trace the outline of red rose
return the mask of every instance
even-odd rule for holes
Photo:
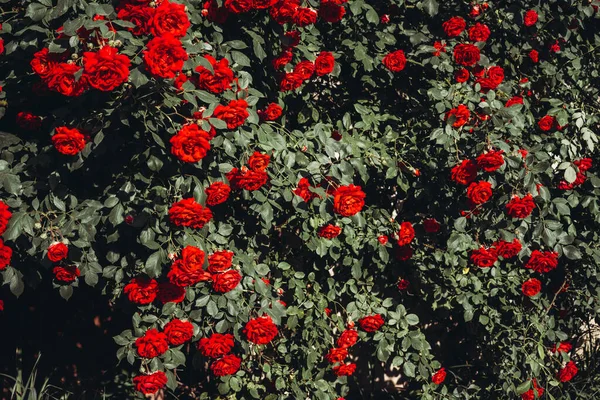
[[[259,152],[255,151],[250,157],[248,161],[248,164],[251,170],[256,171],[266,171],[267,168],[270,162],[270,156],[267,154],[263,154]]]
[[[228,198],[232,189],[226,183],[219,181],[213,183],[205,189],[205,193],[207,197],[206,204],[210,206],[214,206],[225,202]]]
[[[470,184],[467,190],[467,195],[470,201],[474,204],[482,204],[486,202],[490,199],[492,195],[492,191],[491,184],[486,181],[480,181],[476,183],[474,182]]]
[[[124,293],[127,294],[129,301],[136,304],[143,305],[149,304],[153,302],[157,296],[159,290],[159,286],[156,280],[143,276],[139,276],[132,279],[124,288]]]
[[[239,370],[241,363],[241,359],[233,354],[228,354],[230,355],[226,355],[220,359],[213,362],[210,366],[211,370],[215,376],[224,376],[231,375],[235,373]]]
[[[268,174],[264,171],[258,171],[250,170],[243,167],[241,171],[234,168],[231,172],[227,174],[227,178],[234,187],[252,191],[260,189],[263,185],[267,183],[268,179]]]
[[[450,118],[454,118],[452,125],[453,127],[458,128],[467,124],[470,118],[470,109],[466,106],[461,104],[457,107],[452,109],[446,113],[445,120],[447,120]]]
[[[397,288],[400,290],[404,290],[408,289],[408,288],[410,284],[408,280],[404,279],[400,279],[397,284]]]
[[[539,53],[538,51],[533,49],[534,50],[531,50],[529,54],[529,58],[530,58],[532,62],[537,63],[539,62]]]
[[[0,235],[1,235],[5,232],[12,214],[9,210],[9,208],[4,202],[0,200]]]
[[[178,346],[190,340],[193,336],[193,326],[190,322],[177,319],[173,319],[168,323],[164,326],[164,334],[166,335],[168,343],[173,346]]]
[[[407,245],[411,243],[415,236],[415,232],[413,226],[410,222],[401,222],[400,229],[398,233],[398,240],[397,242],[399,246],[403,246]]]
[[[440,224],[436,219],[432,218],[428,218],[423,221],[424,230],[428,233],[435,233],[439,232],[440,228]]]
[[[234,253],[230,251],[225,250],[223,251],[218,251],[214,253],[208,257],[208,271],[212,273],[217,273],[224,272],[232,266],[232,261]]]
[[[127,81],[129,74],[130,61],[128,57],[119,53],[116,48],[108,46],[104,46],[96,52],[83,52],[83,58],[84,74],[86,80],[90,86],[101,91],[111,91]]]
[[[335,226],[331,224],[328,224],[328,225],[320,227],[318,233],[320,237],[328,239],[332,239],[336,237],[341,233],[342,229],[341,227]]]
[[[64,244],[60,242],[58,242],[53,244],[48,248],[47,252],[47,256],[49,260],[53,262],[57,262],[62,260],[66,258],[68,254],[68,247]]]
[[[309,203],[313,199],[319,197],[316,193],[310,191],[308,187],[311,187],[309,180],[306,178],[301,178],[297,184],[297,188],[293,190],[294,194],[302,198],[305,202]]]
[[[458,36],[463,32],[466,27],[466,22],[463,18],[459,17],[452,17],[447,21],[442,24],[444,31],[448,37],[452,38]]]
[[[534,270],[539,273],[546,273],[554,269],[558,266],[558,253],[549,251],[541,252],[538,250],[534,250],[531,255],[529,260],[525,266],[525,268]]]
[[[125,2],[118,6],[117,7],[117,15],[118,19],[133,23],[136,27],[126,29],[136,36],[146,35],[150,33],[152,20],[156,9],[145,5],[135,5],[129,2]]]
[[[358,323],[361,329],[367,332],[374,332],[380,329],[385,323],[383,319],[380,314],[375,314],[375,315],[363,317],[364,318],[359,319]]]
[[[259,114],[262,120],[267,121],[274,121],[278,119],[282,114],[282,107],[275,103],[270,103],[264,111],[260,111]]]
[[[556,119],[552,116],[546,115],[538,121],[538,126],[541,130],[546,132],[551,130],[552,129],[556,126]]]
[[[383,65],[392,72],[398,72],[402,71],[405,67],[407,61],[403,50],[397,50],[390,53],[385,56],[382,60]]]
[[[331,23],[336,23],[341,21],[346,11],[344,7],[338,4],[334,1],[322,1],[320,5],[319,12],[319,17],[325,21]]]
[[[522,284],[522,292],[525,296],[532,297],[538,294],[541,290],[542,285],[540,281],[539,280],[535,278],[531,278],[526,281]]]
[[[486,42],[489,37],[491,32],[487,25],[481,23],[477,23],[470,28],[469,28],[468,32],[469,36],[469,40],[475,42]]]
[[[80,272],[79,268],[74,265],[69,266],[64,266],[66,267],[58,266],[53,268],[53,273],[57,281],[65,283],[69,283],[73,282],[80,276]],[[0,266],[2,263],[0,260]]]
[[[478,249],[471,252],[470,260],[477,266],[481,268],[488,268],[493,266],[498,259],[498,255],[496,249],[492,248],[487,248],[483,246]]]
[[[377,237],[378,242],[382,245],[385,246],[388,242],[388,237],[385,235],[381,235]]]
[[[356,364],[352,363],[346,363],[348,364],[343,364],[335,367],[334,366],[333,371],[336,376],[352,376],[356,369]]]
[[[574,161],[574,163],[578,168],[580,172],[585,172],[592,168],[593,162],[591,158],[585,158],[578,160]]]
[[[432,375],[432,382],[436,384],[437,385],[439,385],[444,382],[445,379],[447,374],[445,370],[445,368],[440,368],[439,370]]]
[[[544,392],[544,389],[538,386],[536,379],[532,379],[533,385],[533,389],[530,389],[526,392],[521,395],[521,399],[524,400],[533,400],[541,398]],[[537,397],[535,396],[534,391],[537,392]]]
[[[204,158],[210,149],[209,134],[203,130],[202,131],[197,124],[194,123],[183,126],[170,140],[171,146],[171,154],[175,155],[181,161],[189,163],[195,163]]]
[[[519,96],[514,96],[510,99],[509,99],[505,105],[505,107],[510,107],[517,104],[523,104],[523,97]]]
[[[291,23],[294,14],[296,10],[300,4],[300,0],[290,0],[292,1],[281,0],[271,7],[269,11],[271,18],[275,21],[280,24]]]
[[[76,128],[58,127],[55,129],[55,133],[51,138],[54,146],[61,154],[70,155],[76,155],[84,148],[86,143],[84,135]]]
[[[266,9],[271,7],[277,3],[277,0],[253,0],[253,5],[252,5],[254,9]]]
[[[136,390],[144,394],[152,394],[156,393],[160,389],[164,388],[168,380],[166,375],[163,371],[159,371],[148,375],[143,375],[137,376],[133,378],[133,382]]]
[[[292,61],[293,55],[292,51],[288,49],[284,51],[283,51],[281,55],[273,60],[272,63],[273,67],[277,70],[284,68],[284,67]]]
[[[167,78],[175,78],[181,72],[184,61],[188,60],[188,55],[179,40],[171,35],[167,35],[153,38],[146,46],[144,53],[144,60],[146,67],[151,74],[156,77]]]
[[[480,59],[480,52],[479,48],[474,45],[470,44],[457,44],[454,49],[454,56],[455,62],[461,65],[466,66],[471,66],[477,63]]]
[[[332,348],[328,353],[325,357],[325,358],[328,362],[333,364],[341,362],[348,356],[348,352],[347,348]]]
[[[59,62],[62,55],[61,53],[49,53],[49,48],[45,48],[35,53],[34,52],[34,57],[30,63],[33,71],[43,79],[47,79],[50,75],[55,65]]]
[[[26,111],[22,111],[17,114],[16,121],[17,125],[22,129],[30,131],[34,131],[40,128],[42,123],[42,119],[38,116]]]
[[[477,164],[477,167],[487,172],[491,172],[495,171],[501,167],[504,163],[503,152],[502,150],[498,151],[492,150],[478,156],[476,160]]]
[[[205,2],[204,2],[203,6],[202,15],[207,17],[209,21],[217,23],[217,24],[221,24],[225,23],[229,15],[229,10],[224,7],[219,7],[216,0],[210,0]]]
[[[514,257],[519,254],[522,248],[522,243],[516,238],[511,242],[507,242],[503,240],[494,243],[494,247],[497,251],[498,255],[499,255],[506,259]]]
[[[311,8],[303,7],[298,7],[295,11],[292,17],[293,23],[300,27],[305,27],[316,23],[317,17],[317,11]]]
[[[433,53],[434,56],[438,57],[440,56],[442,52],[446,53],[446,44],[442,42],[436,41],[435,41],[433,45],[433,46],[436,50]]]
[[[558,373],[558,378],[562,383],[567,382],[571,380],[576,375],[578,371],[577,367],[573,361],[569,361]]]
[[[322,76],[330,73],[333,71],[335,64],[335,60],[332,53],[327,51],[321,51],[315,60],[314,65],[315,63],[315,71],[318,76]]]
[[[214,73],[201,65],[197,66],[195,70],[199,73],[198,86],[202,89],[215,94],[219,94],[230,88],[234,78],[234,73],[229,67],[229,61],[225,58],[218,61],[210,55],[205,55],[204,57],[210,64],[213,68]]]
[[[296,65],[293,72],[301,76],[303,80],[307,80],[310,79],[313,74],[315,70],[315,64],[312,62],[308,60],[304,60]]]
[[[79,96],[86,90],[88,86],[84,76],[82,74],[81,78],[77,79],[76,74],[81,71],[81,67],[75,64],[64,63],[60,63],[53,66],[49,72],[46,82],[48,89],[59,93],[66,96],[73,97]]]
[[[264,314],[263,316],[252,319],[247,323],[243,330],[244,333],[249,341],[256,344],[266,344],[272,341],[278,333],[278,328],[273,322],[270,316]]]
[[[530,27],[536,24],[536,23],[538,19],[538,15],[536,11],[534,10],[528,10],[525,14],[523,19],[525,27]]]
[[[208,338],[202,338],[198,343],[198,348],[202,355],[206,357],[214,358],[218,358],[227,354],[230,353],[234,346],[234,339],[233,335],[229,334],[224,334],[214,333]]]
[[[170,282],[163,282],[158,284],[158,289],[157,298],[161,303],[165,304],[169,302],[177,303],[181,303],[185,298],[186,292],[184,288],[174,284]]]
[[[502,67],[497,66],[493,66],[485,71],[485,77],[480,78],[475,82],[480,84],[482,93],[487,91],[496,89],[504,80],[504,71]]]
[[[412,248],[409,244],[404,246],[400,246],[395,248],[395,258],[401,261],[406,261],[412,258],[413,252]]]
[[[468,70],[464,68],[461,68],[455,72],[455,79],[457,83],[463,83],[469,80],[470,74]]]
[[[366,194],[362,191],[361,187],[352,184],[345,186],[339,186],[334,193],[334,212],[343,216],[352,216],[361,211],[364,206],[364,201]]]
[[[141,357],[150,359],[161,355],[167,351],[169,347],[168,344],[167,337],[164,333],[160,332],[156,329],[150,329],[145,332],[143,336],[136,339],[135,344],[137,351],[138,355]]]
[[[551,350],[554,353],[559,352],[563,352],[567,353],[571,351],[572,350],[572,346],[570,343],[566,342],[561,342],[557,348],[556,344],[554,345],[553,346]]]
[[[249,113],[247,110],[248,104],[245,100],[241,99],[242,100],[231,100],[227,106],[219,105],[216,107],[213,113],[213,117],[223,120],[227,123],[227,128],[231,130],[236,128],[244,124],[245,120],[249,117]]]
[[[226,293],[236,288],[240,282],[242,278],[241,274],[235,270],[229,270],[222,273],[213,274],[211,277],[213,281],[213,291],[220,293]]]
[[[173,204],[168,212],[170,220],[174,225],[179,226],[190,227],[196,229],[202,229],[206,223],[208,223],[212,218],[212,213],[208,207],[204,207],[196,202],[193,198],[187,198]]]
[[[513,196],[513,198],[507,203],[506,207],[508,216],[512,218],[518,218],[523,219],[530,215],[535,207],[535,203],[531,194],[527,194],[527,195],[521,198],[517,196]]]
[[[175,260],[167,276],[170,279],[171,283],[184,287],[193,285],[201,281],[205,281],[210,280],[210,274],[203,269],[203,266],[205,254],[202,250],[194,246],[187,246],[183,249],[181,259]]]
[[[251,10],[253,5],[253,0],[225,0],[224,4],[226,9],[231,12],[237,14],[243,13],[247,12]]]
[[[156,9],[151,22],[151,29],[153,34],[158,37],[163,36],[170,35],[175,38],[179,38],[185,36],[187,31],[191,24],[185,10],[185,5],[181,4],[172,3],[167,0],[162,0]]]
[[[357,341],[358,337],[358,332],[355,330],[349,329],[342,332],[342,333],[338,339],[336,343],[337,343],[337,347],[342,348],[348,348],[353,346]]]
[[[6,269],[6,268],[10,263],[12,256],[12,249],[4,244],[3,240],[0,237],[0,271]]]
[[[294,72],[285,73],[282,78],[280,82],[280,91],[285,92],[294,90],[300,87],[304,81],[303,76],[298,73]]]
[[[453,167],[451,171],[451,179],[456,182],[463,185],[468,185],[476,179],[477,175],[477,164],[471,160],[463,160],[461,163]]]

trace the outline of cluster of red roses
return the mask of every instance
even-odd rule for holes
[[[12,215],[7,204],[0,200],[0,236],[6,231],[10,218],[11,219]],[[0,237],[0,271],[4,270],[10,263],[12,256],[12,250],[9,246],[5,245],[2,239]]]
[[[576,187],[580,186],[587,180],[586,173],[592,166],[592,158],[584,158],[579,160],[575,160],[573,163],[577,168],[578,170],[576,174],[576,179],[571,183],[566,182],[565,180],[561,180],[558,185],[558,189],[565,190],[571,190]]]
[[[80,275],[80,269],[75,265],[56,265],[53,269],[56,281],[63,283],[69,284],[75,281]],[[62,242],[55,241],[47,248],[47,256],[50,261],[56,263],[66,259],[68,255],[68,246]]]
[[[254,191],[259,189],[268,182],[269,177],[266,170],[270,162],[270,156],[256,151],[249,157],[248,163],[248,167],[242,166],[240,169],[234,168],[225,175],[233,189],[244,189],[250,191]]]
[[[286,72],[282,77],[280,83],[280,91],[291,91],[300,87],[304,82],[308,80],[316,73],[317,76],[323,76],[332,72],[335,65],[335,60],[331,52],[323,51],[319,53],[314,62],[307,60],[299,62],[294,68],[292,72]],[[279,57],[273,60],[273,64],[276,69],[284,68],[292,59],[292,51],[287,49]]]
[[[235,374],[239,369],[241,364],[241,358],[233,354],[230,354],[234,346],[234,337],[230,334],[225,334],[213,333],[210,337],[201,339],[198,343],[198,348],[203,356],[215,359],[209,367],[215,376],[223,376]]]

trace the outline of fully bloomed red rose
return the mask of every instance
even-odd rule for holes
[[[76,128],[58,127],[55,129],[55,133],[51,138],[54,146],[61,154],[70,155],[75,155],[84,149],[86,143],[84,135]]]
[[[325,357],[326,360],[330,363],[336,363],[341,362],[348,356],[348,352],[347,348],[332,348]]]
[[[459,36],[463,32],[466,27],[466,22],[463,18],[459,17],[453,17],[443,23],[442,26],[447,36],[451,38]]]
[[[1,238],[0,239],[0,271],[6,269],[6,268],[10,263],[12,256],[12,249],[8,246],[6,246]]]
[[[183,287],[195,285],[197,282],[206,281],[212,279],[209,273],[203,269],[204,257],[204,252],[195,246],[186,246],[182,252],[182,258],[174,261],[167,276],[173,284]]]
[[[556,127],[557,123],[556,124],[556,120],[553,116],[547,115],[543,117],[538,121],[538,126],[542,131],[546,132],[551,130]]]
[[[147,69],[153,76],[163,78],[175,78],[181,72],[184,62],[188,59],[188,55],[181,43],[180,40],[168,34],[162,36],[153,38],[146,46],[144,53],[144,61]]]
[[[76,97],[81,95],[88,87],[87,81],[83,75],[78,79],[76,75],[81,69],[81,67],[75,64],[63,63],[58,63],[51,68],[46,79],[47,87],[51,90],[70,97]]]
[[[262,110],[258,113],[262,120],[267,121],[274,121],[278,119],[282,114],[282,107],[280,106],[276,103],[270,103],[266,108],[265,110]]]
[[[538,63],[539,61],[539,53],[537,50],[533,49],[529,52],[529,57],[533,63]]]
[[[407,61],[403,50],[397,50],[388,54],[382,59],[382,63],[386,68],[392,72],[398,72],[402,71],[405,67]]]
[[[230,194],[231,190],[230,186],[223,182],[219,181],[213,183],[205,189],[206,199],[206,204],[210,206],[214,206],[225,202],[228,198]]]
[[[169,347],[167,337],[165,333],[160,332],[156,329],[149,329],[144,334],[144,335],[136,339],[135,344],[137,352],[140,357],[151,359],[163,354],[167,351]]]
[[[332,53],[327,51],[322,51],[316,58],[314,63],[315,67],[315,71],[318,76],[322,76],[330,73],[333,71],[335,64],[335,59]]]
[[[464,68],[460,68],[462,69],[458,69],[455,73],[455,79],[457,83],[462,83],[467,82],[470,76],[470,74],[468,70]]]
[[[538,294],[541,290],[542,285],[540,281],[536,278],[532,278],[527,280],[522,284],[522,292],[525,296],[532,297]]]
[[[495,242],[493,246],[497,251],[498,255],[502,256],[504,259],[508,259],[514,257],[519,254],[522,248],[522,243],[516,238],[511,242],[509,242],[502,240]]]
[[[573,379],[574,376],[578,373],[578,369],[574,362],[573,361],[569,361],[558,373],[558,378],[562,383],[567,382]]]
[[[297,184],[297,188],[293,190],[294,194],[302,198],[305,202],[309,203],[313,199],[319,197],[316,193],[310,191],[308,187],[311,187],[309,180],[306,178],[301,178]]]
[[[265,9],[269,8],[273,6],[277,3],[277,0],[253,0],[253,8],[256,9]]]
[[[478,156],[476,160],[477,164],[477,167],[487,172],[492,172],[498,169],[504,164],[504,160],[503,155],[504,151],[500,150],[498,151],[492,150]]]
[[[152,303],[156,298],[159,291],[159,286],[156,280],[143,276],[139,276],[134,278],[125,286],[124,291],[130,301],[135,304],[144,305]]]
[[[502,67],[497,66],[493,66],[485,71],[485,75],[475,81],[480,84],[481,90],[483,92],[487,92],[487,91],[496,89],[504,80],[504,71]]]
[[[531,194],[528,194],[521,198],[515,195],[507,204],[506,208],[508,216],[512,218],[516,218],[523,219],[529,216],[532,212],[535,207],[535,203]]]
[[[398,240],[397,242],[399,246],[403,246],[407,245],[411,243],[415,236],[415,232],[412,223],[408,222],[402,222],[398,234]]]
[[[170,220],[174,225],[188,227],[196,229],[202,229],[206,223],[208,223],[212,218],[212,213],[210,209],[199,204],[192,198],[186,198],[188,199],[183,199],[173,204],[168,212]]]
[[[447,120],[452,117],[454,117],[454,120],[452,124],[453,127],[458,128],[467,124],[470,118],[470,109],[466,106],[462,104],[452,109],[446,113],[445,119]]]
[[[319,236],[326,239],[332,239],[336,237],[341,233],[342,229],[341,227],[335,226],[331,224],[328,224],[328,225],[320,227],[318,233]]]
[[[84,74],[86,80],[90,86],[101,91],[111,91],[127,81],[129,75],[130,59],[126,56],[118,53],[116,48],[108,46],[104,46],[96,52],[83,52],[83,58]]]
[[[428,218],[423,221],[423,225],[425,232],[430,233],[435,233],[439,232],[440,228],[440,224],[436,219],[432,218]]]
[[[1,235],[5,232],[12,214],[9,209],[8,205],[7,205],[2,201],[0,199],[0,235]]]
[[[591,158],[585,158],[578,160],[574,161],[574,163],[578,168],[580,172],[585,172],[592,168],[593,162]]]
[[[479,23],[474,24],[468,31],[469,36],[469,40],[475,42],[486,42],[489,37],[491,33],[489,28],[485,24]]]
[[[224,376],[231,375],[235,373],[239,370],[241,363],[241,359],[233,354],[228,354],[230,355],[226,355],[220,359],[213,362],[210,366],[211,370],[215,376]]]
[[[251,10],[253,5],[253,0],[225,0],[224,4],[226,9],[231,12],[237,14],[243,13],[247,12]]]
[[[480,248],[471,252],[470,260],[477,266],[481,268],[487,268],[492,267],[497,260],[498,260],[498,256],[497,252],[495,248],[489,248],[482,246]]]
[[[168,380],[166,374],[162,371],[158,371],[149,375],[140,375],[133,378],[133,383],[137,391],[142,393],[146,395],[149,394],[153,394],[164,388]]]
[[[544,392],[543,388],[538,386],[536,378],[532,380],[533,384],[533,389],[530,389],[521,395],[521,400],[531,400],[540,399],[542,396]],[[537,392],[537,397],[535,396],[534,391]]]
[[[296,65],[294,68],[293,72],[301,76],[303,80],[307,80],[310,79],[315,71],[315,66],[314,62],[308,60],[304,60]]]
[[[219,94],[229,89],[234,79],[234,73],[229,67],[229,61],[225,58],[218,61],[210,55],[204,55],[204,57],[210,64],[213,68],[214,74],[212,72],[202,65],[197,66],[195,70],[199,73],[198,86],[202,89],[215,94]]]
[[[80,276],[80,272],[79,268],[74,265],[69,266],[58,266],[53,268],[53,273],[57,281],[65,283],[69,283],[73,282]],[[1,260],[0,263],[1,266]]]
[[[470,44],[457,44],[454,49],[454,59],[457,64],[465,66],[471,66],[476,64],[480,59],[480,51],[478,47],[474,45]]]
[[[338,4],[334,1],[321,1],[319,12],[319,17],[325,21],[331,23],[335,23],[340,22],[345,14],[346,10],[342,5]]]
[[[476,183],[474,182],[470,184],[467,190],[467,195],[469,199],[472,203],[477,205],[482,204],[486,202],[490,199],[492,195],[492,191],[491,184],[486,181],[480,181]]]
[[[264,154],[256,151],[249,157],[248,164],[251,170],[256,171],[266,171],[267,168],[270,162],[270,157],[268,154]]]
[[[30,131],[36,131],[41,127],[42,121],[41,117],[35,115],[30,112],[26,111],[22,111],[17,114],[16,121],[17,125],[22,129]]]
[[[358,337],[358,333],[357,331],[352,329],[349,329],[342,332],[336,343],[338,348],[348,348],[353,346],[357,341]]]
[[[252,319],[247,323],[243,330],[243,332],[248,340],[249,341],[256,344],[267,344],[273,340],[278,334],[278,328],[273,322],[270,316],[264,314],[263,316]]]
[[[202,130],[197,124],[194,123],[183,126],[170,140],[171,146],[171,154],[175,155],[181,161],[189,163],[196,163],[205,157],[210,148],[210,137],[208,133]]]
[[[230,353],[234,346],[234,339],[233,335],[229,334],[224,334],[214,333],[208,338],[202,338],[198,343],[198,348],[202,355],[206,357],[214,358],[218,358],[227,354]]]
[[[214,110],[213,116],[226,122],[228,129],[234,129],[244,124],[245,120],[249,117],[249,113],[247,110],[248,104],[245,100],[242,99],[238,100],[231,100],[227,106],[219,105]]]
[[[380,329],[384,325],[385,321],[380,314],[374,314],[376,315],[368,316],[364,317],[358,320],[358,325],[359,323],[360,328],[367,332],[374,332]]]
[[[352,376],[356,369],[356,364],[354,363],[347,363],[335,367],[334,366],[333,371],[336,376]]]
[[[49,78],[54,67],[60,61],[60,57],[63,56],[59,53],[49,53],[49,48],[45,48],[35,53],[33,58],[30,63],[33,71],[39,76],[43,79]]]
[[[273,5],[270,9],[269,12],[272,19],[279,24],[291,23],[294,14],[296,10],[300,5],[300,0],[280,0]]]
[[[227,178],[234,187],[252,191],[260,189],[263,185],[267,183],[268,179],[268,174],[264,171],[257,171],[248,169],[244,167],[240,171],[235,168],[227,174]]]
[[[461,162],[461,163],[453,167],[451,171],[451,179],[456,182],[463,185],[468,185],[476,179],[477,175],[477,165],[474,161],[466,159]]]
[[[47,254],[48,259],[53,262],[57,262],[62,260],[66,258],[68,254],[68,248],[65,244],[60,242],[57,242],[52,244],[48,247]]]
[[[216,0],[210,0],[203,3],[202,15],[206,17],[209,21],[214,22],[218,24],[222,24],[225,23],[229,15],[229,10],[223,6],[219,7],[219,6]]]
[[[152,20],[155,12],[155,8],[149,7],[146,5],[138,5],[127,2],[123,2],[116,8],[118,19],[133,23],[136,27],[127,28],[133,35],[140,36],[149,34],[152,28]]]
[[[361,211],[364,206],[364,201],[366,194],[362,191],[361,187],[352,184],[345,186],[339,186],[334,193],[334,212],[343,216],[351,216],[356,214]]]
[[[445,379],[447,374],[445,368],[440,368],[439,370],[432,375],[432,382],[436,384],[437,385],[439,385],[444,382]]]
[[[223,272],[232,267],[232,261],[234,254],[233,252],[225,250],[222,251],[218,251],[214,253],[208,257],[208,271],[213,274]]]
[[[317,19],[317,11],[311,8],[307,7],[298,7],[295,11],[292,17],[293,23],[300,27],[305,27],[316,23]]]
[[[525,268],[532,269],[539,273],[546,273],[550,271],[555,269],[558,265],[558,252],[553,252],[547,251],[541,252],[538,250],[534,250],[531,255],[529,260],[525,266]]]
[[[530,27],[536,24],[538,20],[538,15],[536,11],[534,10],[528,10],[525,14],[523,19],[525,27]]]
[[[226,293],[236,288],[240,282],[242,278],[241,274],[235,270],[229,270],[222,273],[213,274],[211,277],[213,282],[213,291],[220,293]]]
[[[400,279],[397,283],[397,288],[402,291],[406,290],[410,286],[410,282],[408,280],[404,279]]]
[[[178,346],[192,339],[193,335],[193,325],[188,321],[183,321],[178,319],[174,319],[167,323],[164,327],[164,334],[166,335],[168,343],[173,346]]]
[[[170,35],[176,38],[180,38],[186,35],[187,30],[191,25],[183,4],[172,3],[167,0],[162,0],[156,9],[151,21],[151,31],[156,36],[161,36]]]
[[[302,75],[298,73],[294,72],[285,73],[282,78],[280,82],[280,91],[284,92],[289,91],[295,90],[301,86],[304,80]]]
[[[283,68],[292,61],[293,55],[293,53],[291,49],[286,49],[278,57],[272,60],[272,64],[274,69],[279,70]]]
[[[158,286],[158,290],[157,297],[160,302],[164,304],[170,302],[177,303],[181,303],[185,298],[186,292],[184,288],[180,286],[174,284],[170,282],[161,282]]]
[[[523,104],[523,97],[519,96],[514,96],[506,102],[505,107],[510,107],[514,105],[521,104]]]

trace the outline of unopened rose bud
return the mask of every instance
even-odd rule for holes
[[[381,23],[386,24],[390,22],[390,18],[388,14],[383,14],[385,15],[382,15],[380,19]]]
[[[280,296],[284,294],[284,290],[282,288],[278,288],[277,290],[277,294],[280,295]]]
[[[192,75],[192,71],[188,71],[184,74],[188,77],[191,77]]]
[[[350,329],[354,328],[355,324],[354,323],[351,319],[348,319],[347,324],[348,329]]]
[[[109,46],[114,47],[115,45],[115,41],[113,40],[109,40],[108,43]]]
[[[91,43],[87,43],[87,48],[89,49],[93,49],[94,45]]]
[[[201,15],[204,17],[206,17],[208,14],[210,12],[206,9],[202,9],[201,11]]]
[[[303,146],[301,150],[302,152],[306,152],[307,150],[307,146]]]
[[[42,227],[41,223],[37,222],[34,224],[34,228],[36,229],[40,229]]]
[[[123,43],[119,40],[115,40],[114,43],[115,47],[120,47],[122,44]]]
[[[67,64],[73,64],[73,60],[67,60]]]
[[[40,236],[41,239],[45,239],[47,238],[47,234],[46,233],[42,233]]]
[[[171,260],[174,260],[176,258],[177,254],[173,252],[172,252],[168,254],[168,258]]]
[[[149,3],[149,6],[152,7],[156,7],[156,2],[153,1]]]

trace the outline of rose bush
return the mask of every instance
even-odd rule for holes
[[[0,269],[6,290],[18,297],[43,279],[51,281],[60,296],[78,301],[79,285],[94,286],[131,319],[131,326],[115,336],[116,358],[132,375],[127,387],[139,397],[163,390],[188,398],[297,399],[421,398],[426,399],[513,398],[581,398],[599,389],[594,360],[587,351],[590,327],[599,314],[600,186],[596,130],[600,127],[597,59],[600,47],[598,1],[448,1],[280,0],[136,1],[24,0],[17,4],[4,0],[0,12],[0,117]],[[383,375],[398,376],[397,384],[383,387]]]

